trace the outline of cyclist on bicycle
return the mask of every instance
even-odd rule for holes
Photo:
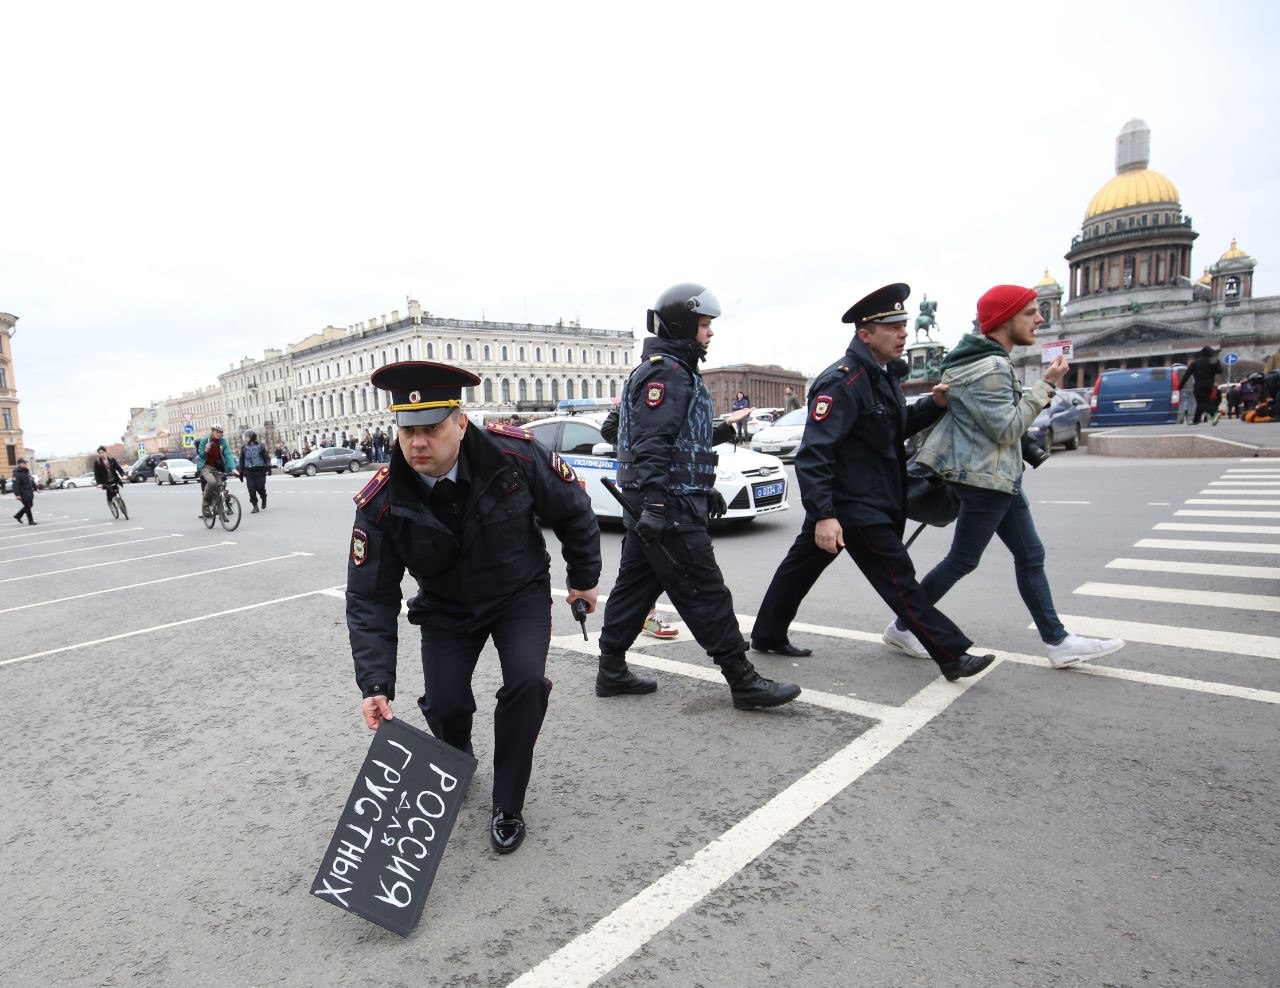
[[[100,445],[97,449],[97,457],[94,462],[93,471],[96,485],[105,490],[107,503],[109,507],[113,497],[117,491],[119,484],[127,475],[115,457],[108,456],[106,447]]]
[[[224,474],[237,474],[234,456],[231,451],[230,445],[223,437],[223,431],[220,424],[214,423],[211,427],[210,435],[198,441],[197,446],[196,464],[204,484],[204,488],[201,519],[208,517],[212,512],[215,499],[221,493]]]

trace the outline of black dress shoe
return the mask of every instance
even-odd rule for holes
[[[786,656],[801,657],[811,656],[812,652],[810,648],[797,647],[786,641],[779,643],[765,639],[752,637],[751,646],[753,650],[764,653],[775,652]]]
[[[976,655],[967,652],[957,660],[942,667],[942,671],[947,681],[955,681],[960,678],[973,676],[981,672],[991,665],[995,658],[994,654]]]
[[[497,853],[506,854],[514,852],[521,844],[525,836],[526,830],[522,815],[518,813],[508,814],[500,807],[494,806],[492,810],[492,818],[490,836],[492,846]]]

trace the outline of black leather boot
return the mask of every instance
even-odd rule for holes
[[[730,687],[734,707],[740,709],[768,708],[785,704],[795,699],[802,692],[798,685],[775,682],[761,676],[745,657],[739,657],[722,663],[721,670]]]
[[[623,694],[648,694],[657,690],[656,680],[637,676],[629,670],[623,655],[608,655],[602,653],[599,657],[599,664],[595,690],[597,697],[606,697]]]

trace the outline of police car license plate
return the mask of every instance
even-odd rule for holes
[[[775,482],[773,483],[756,485],[754,488],[754,496],[756,500],[779,495],[783,492],[785,486],[783,482]]]

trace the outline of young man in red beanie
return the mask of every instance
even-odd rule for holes
[[[950,411],[931,432],[916,460],[952,484],[961,504],[950,552],[920,583],[929,601],[938,602],[961,578],[974,570],[993,537],[998,535],[1013,555],[1018,589],[1047,648],[1050,664],[1057,668],[1110,654],[1124,646],[1123,640],[1087,638],[1067,633],[1056,613],[1044,569],[1045,550],[1037,534],[1022,486],[1023,466],[1021,438],[1041,410],[1046,407],[1070,368],[1060,355],[1044,371],[1043,378],[1024,390],[1016,378],[1009,355],[1013,347],[1034,344],[1036,328],[1044,322],[1037,309],[1035,289],[999,284],[980,297],[977,309],[982,336],[967,336],[944,359],[942,383],[948,385]],[[904,626],[894,624],[886,630],[885,641],[913,654],[918,646]]]

